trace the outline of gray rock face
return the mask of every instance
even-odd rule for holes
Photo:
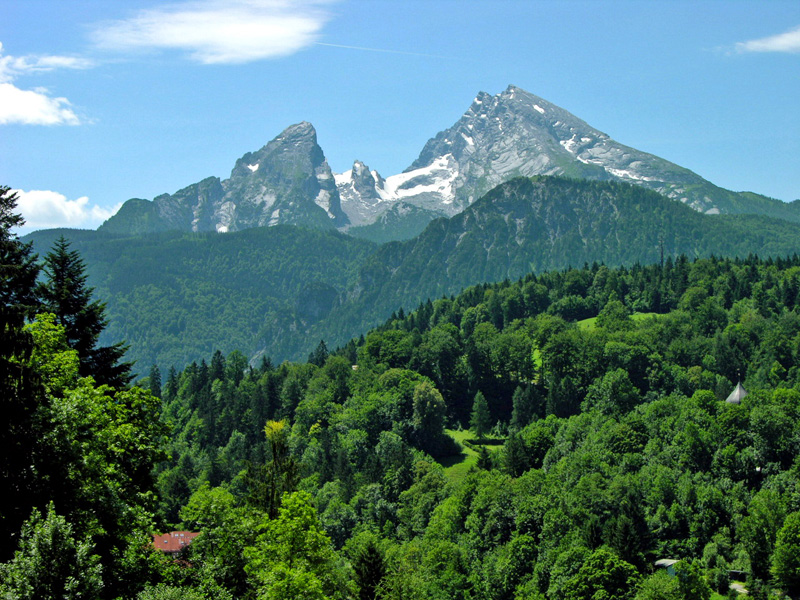
[[[304,122],[290,127],[258,151],[246,154],[236,162],[229,179],[222,181],[214,176],[172,194],[163,194],[147,204],[138,199],[129,209],[125,207],[101,227],[110,231],[158,231],[168,229],[227,232],[260,226],[283,224],[297,224],[319,228],[344,227],[350,222],[341,208],[339,195],[333,175],[321,149],[317,143],[316,132],[310,123]]]
[[[510,86],[495,97],[481,91],[459,121],[427,142],[419,156],[402,174],[388,177],[378,192],[384,201],[382,210],[388,209],[387,202],[402,201],[447,215],[458,213],[494,187],[517,176],[562,175],[598,180],[618,180],[643,186],[685,203],[702,212],[729,212],[724,195],[731,193],[719,189],[692,172],[660,158],[622,145],[565,110],[515,86]],[[343,209],[350,214],[352,205],[365,202],[364,196],[352,192],[343,198]]]
[[[229,179],[222,183],[225,193],[215,212],[216,231],[229,231],[257,226],[269,226],[281,223],[342,227],[348,223],[347,218],[341,209],[339,195],[332,172],[317,141],[315,130],[310,123],[302,122],[287,129],[257,152],[246,154],[236,162]]]

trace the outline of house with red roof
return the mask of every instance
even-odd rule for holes
[[[163,534],[154,534],[153,539],[154,545],[156,549],[170,555],[178,555],[187,547],[188,547],[195,538],[200,535],[200,532],[182,531],[174,531]]]

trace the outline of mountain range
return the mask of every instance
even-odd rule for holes
[[[401,307],[410,309],[427,300],[457,293],[464,287],[595,262],[612,266],[645,263],[677,257],[780,255],[795,254],[800,236],[800,201],[788,204],[749,192],[736,193],[714,186],[689,170],[652,155],[623,146],[566,111],[512,85],[495,97],[481,92],[457,123],[428,141],[417,159],[403,173],[384,177],[359,160],[345,174],[332,173],[310,123],[294,124],[259,150],[240,157],[227,180],[212,177],[153,200],[131,199],[97,231],[43,230],[24,237],[42,254],[63,234],[84,257],[90,284],[107,304],[109,324],[100,342],[127,341],[140,374],[154,364],[180,367],[215,352],[239,350],[252,357],[266,355],[276,360],[303,360],[323,338],[332,348],[380,323]]]
[[[705,214],[761,214],[800,223],[800,203],[785,203],[752,193],[738,193],[719,188],[691,171],[660,158],[620,144],[562,108],[512,85],[494,97],[481,91],[461,118],[452,126],[429,140],[413,163],[401,173],[385,177],[359,160],[345,173],[333,174],[318,143],[314,126],[305,122],[289,127],[260,150],[247,153],[236,162],[228,180],[210,177],[171,194],[160,195],[153,200],[131,199],[99,229],[112,233],[144,233],[170,230],[231,232],[253,227],[292,224],[324,229],[335,229],[379,242],[415,237],[433,218],[456,215],[497,185],[518,176],[559,175],[591,180],[621,181],[650,189]]]

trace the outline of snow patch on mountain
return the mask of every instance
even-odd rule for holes
[[[395,200],[412,198],[424,194],[437,194],[441,196],[443,204],[450,204],[453,200],[453,182],[458,173],[457,165],[451,153],[436,159],[431,165],[396,175],[387,177],[382,197],[387,200]]]
[[[335,216],[331,213],[330,206],[331,195],[329,191],[321,189],[318,193],[314,200],[315,204],[316,204],[325,210],[328,215],[332,218]]]
[[[420,206],[432,205],[440,207],[452,204],[454,196],[453,184],[458,174],[458,165],[451,153],[435,159],[431,164],[383,179],[376,170],[369,171],[367,166],[357,160],[352,169],[334,176],[341,201],[342,209],[348,217],[352,225],[372,223],[397,203],[405,202]]]
[[[576,154],[577,150],[576,149],[579,145],[575,139],[575,135],[573,137],[567,140],[560,140],[560,145],[566,149],[566,150],[572,154]]]

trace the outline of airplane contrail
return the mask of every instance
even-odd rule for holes
[[[336,44],[319,42],[315,42],[316,45],[326,46],[330,47],[359,50],[374,52],[395,54],[412,56],[425,57],[444,59],[452,59],[452,57],[437,55],[411,52],[374,48],[356,46]]]

